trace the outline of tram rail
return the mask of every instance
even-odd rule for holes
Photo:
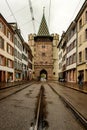
[[[34,130],[41,130],[45,129],[43,130],[47,129],[48,125],[48,120],[47,122],[46,118],[44,114],[46,113],[43,113],[44,106],[43,108],[44,104],[43,106],[43,99],[45,98],[44,95],[45,95],[44,88],[45,90],[44,85],[41,85],[40,92],[38,98],[37,108],[34,125]],[[73,107],[75,106],[71,106],[73,105],[69,102],[56,91],[52,86],[52,84],[51,86],[48,82],[48,85],[53,92],[59,97],[60,97],[61,100],[65,103],[68,108],[70,108],[70,109],[73,113],[74,115],[85,128],[87,129],[87,120]],[[46,104],[46,101],[45,102]]]
[[[66,99],[57,92],[52,86],[53,85],[48,84],[48,85],[56,95],[58,95],[61,99],[71,110],[74,114],[74,115],[80,122],[87,130],[87,120],[83,115],[79,113],[71,103],[66,100],[68,99]]]
[[[45,87],[43,83],[40,88],[40,89],[39,93],[37,97],[36,108],[35,113],[34,124],[33,128],[34,126],[34,130],[41,130],[45,129],[43,130],[47,129],[48,125],[48,121],[46,119],[46,111],[47,113],[46,108],[46,104],[47,102],[45,100]],[[83,126],[87,129],[87,121],[74,107],[70,102],[58,93],[58,91],[56,91],[56,90],[51,84],[47,83],[47,84],[52,91],[58,96],[59,96],[62,101],[66,104],[67,107],[71,109],[77,119],[81,122]],[[21,86],[20,84],[20,89],[14,89],[16,90],[12,92],[14,93],[11,93],[8,95],[4,97],[0,98],[0,101],[6,98],[19,92],[34,84],[35,84],[35,82],[32,82],[28,84],[27,82],[26,85],[25,85],[21,87]]]
[[[37,104],[36,108],[35,119],[35,123],[34,130],[43,130],[44,127],[44,129],[45,130],[45,128],[49,127],[48,126],[48,122],[46,120],[46,107],[45,94],[45,90],[43,85],[41,85],[40,92],[38,96]]]

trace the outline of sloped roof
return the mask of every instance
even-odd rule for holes
[[[45,17],[44,12],[43,15],[39,29],[37,36],[49,36],[50,35],[49,32],[48,28]]]

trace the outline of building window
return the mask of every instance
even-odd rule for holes
[[[25,48],[25,52],[27,55],[28,50],[27,52],[27,48]]]
[[[22,59],[26,61],[29,59],[23,54],[22,55]]]
[[[73,48],[76,47],[76,40],[74,40],[73,43]]]
[[[87,41],[87,28],[85,31],[85,38]]]
[[[81,46],[82,42],[82,35],[80,35],[79,38],[79,46]]]
[[[17,47],[17,39],[18,38],[14,37],[14,43]]]
[[[7,52],[12,55],[13,55],[13,49],[7,42]]]
[[[70,56],[70,64],[72,64],[72,56]]]
[[[17,51],[18,50],[14,49],[14,56],[18,57],[17,56]]]
[[[85,60],[87,60],[87,48],[85,48]]]
[[[45,53],[42,53],[42,56],[45,56]]]
[[[45,45],[42,45],[42,48],[45,48]]]
[[[0,30],[2,30],[2,23],[0,21]]]
[[[70,37],[71,37],[75,34],[76,30],[76,29],[77,28],[73,27],[70,33]]]
[[[62,63],[59,63],[59,69],[63,68],[62,67]]]
[[[79,62],[82,62],[82,52],[79,52]]]
[[[69,61],[67,57],[66,63],[67,67],[69,65],[68,61]]]
[[[67,65],[71,64],[69,62],[69,57],[67,60],[68,64],[67,62]]]
[[[62,57],[62,51],[59,55],[59,61]]]
[[[24,44],[23,46],[23,52],[25,49]]]
[[[7,31],[7,35],[8,39],[12,41],[12,35],[10,31]]]
[[[4,33],[4,26],[2,22],[0,22],[0,31]]]
[[[76,54],[77,53],[73,54],[73,63],[77,62],[76,61]]]
[[[0,65],[1,65],[5,66],[6,64],[6,58],[4,56],[0,55]]]
[[[0,35],[0,48],[3,49],[4,49],[4,40]]]
[[[4,64],[3,63],[3,58],[0,54],[0,65]]]
[[[15,58],[14,63],[14,68],[17,69],[17,60]]]
[[[83,28],[82,27],[82,19],[80,19],[79,24],[79,29]]]
[[[11,68],[13,68],[13,61],[9,59],[7,61],[7,66]]]

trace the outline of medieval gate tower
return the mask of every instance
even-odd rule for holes
[[[50,35],[46,21],[44,13],[43,14],[41,22],[37,36],[36,34],[30,34],[29,37],[29,44],[31,48],[33,56],[33,75],[35,79],[40,79],[43,75],[48,80],[58,80],[58,52],[57,47],[59,40],[59,36],[58,34],[54,34]]]

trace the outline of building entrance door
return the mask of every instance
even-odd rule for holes
[[[40,71],[40,80],[42,81],[46,81],[47,79],[47,71],[44,69]]]

